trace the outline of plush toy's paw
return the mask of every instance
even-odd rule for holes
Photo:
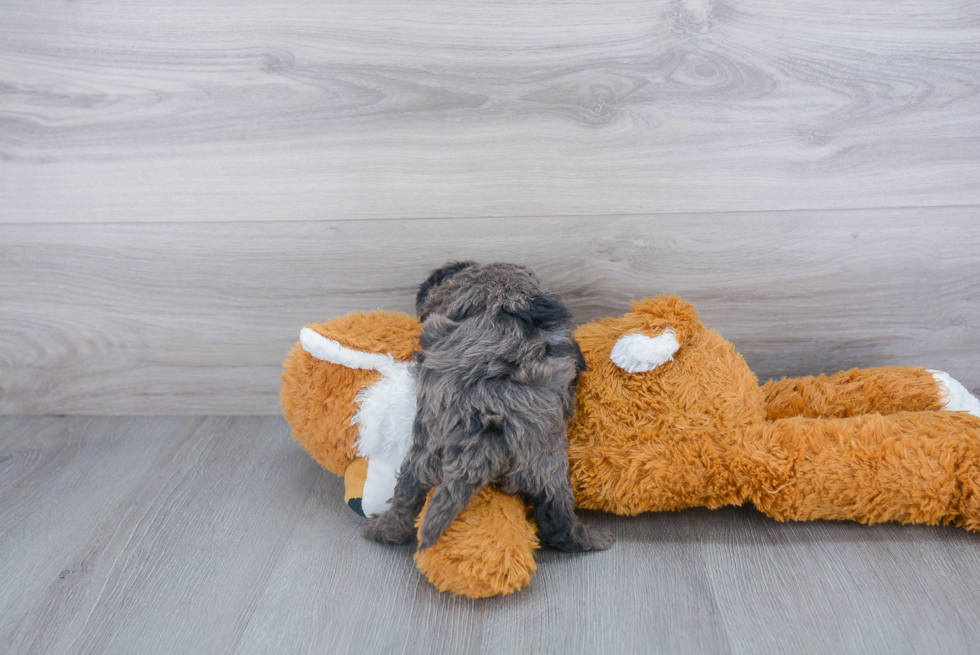
[[[415,538],[415,529],[411,519],[406,521],[389,511],[379,515],[373,515],[361,524],[361,536],[376,542],[388,544],[404,544],[413,542]]]
[[[980,400],[974,396],[959,382],[946,373],[938,370],[929,370],[939,385],[942,397],[943,409],[950,411],[965,411],[980,418]]]
[[[558,540],[545,540],[548,546],[568,552],[577,552],[600,551],[609,549],[615,541],[615,536],[610,532],[601,528],[589,527],[581,523],[576,523],[565,538]]]

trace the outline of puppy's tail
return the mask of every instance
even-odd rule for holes
[[[437,487],[426,511],[420,532],[419,551],[424,550],[431,546],[437,541],[456,518],[460,511],[468,505],[474,492],[474,486],[461,477],[446,480]]]

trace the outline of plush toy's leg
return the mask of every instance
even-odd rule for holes
[[[889,521],[936,524],[952,523],[980,532],[980,419],[963,412],[927,411],[837,419],[789,418],[765,424],[747,443],[755,445],[749,457],[755,460],[757,488],[749,494],[761,511],[781,520],[844,519],[868,523]]]
[[[974,396],[959,382],[944,372],[935,370],[929,371],[938,382],[941,390],[943,408],[949,411],[965,411],[980,418],[980,399]]]
[[[876,413],[889,414],[906,411],[942,410],[948,394],[936,372],[914,367],[878,367],[865,369],[854,369],[829,375],[771,380],[762,386],[769,420],[798,416],[814,418],[842,418]]]
[[[475,494],[471,501],[434,545],[414,555],[418,568],[439,590],[473,598],[481,598],[508,594],[527,586],[536,570],[533,552],[539,547],[534,524],[527,520],[524,502],[493,488],[485,488]],[[429,505],[427,503],[417,521],[418,526],[422,525]]]

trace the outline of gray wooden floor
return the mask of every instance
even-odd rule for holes
[[[414,568],[409,548],[380,546],[360,539],[357,518],[342,504],[342,482],[314,464],[290,438],[282,418],[172,417],[155,418],[9,417],[0,419],[0,649],[5,653],[239,653],[373,652],[468,653],[974,653],[980,636],[980,539],[954,528],[836,523],[778,524],[749,509],[700,510],[626,518],[586,512],[587,521],[612,528],[620,539],[608,553],[582,555],[541,552],[539,572],[528,589],[509,597],[474,602],[437,593]]]

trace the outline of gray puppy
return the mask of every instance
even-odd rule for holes
[[[433,545],[479,489],[491,484],[531,503],[541,542],[565,551],[603,550],[611,546],[615,537],[603,530],[586,528],[573,512],[574,500],[569,478],[567,422],[574,412],[576,380],[586,364],[572,333],[570,314],[556,293],[542,288],[534,273],[525,267],[500,263],[484,265],[458,261],[433,272],[419,290],[416,308],[423,325],[417,363],[418,400],[411,449],[399,472],[390,509],[367,520],[362,527],[364,537],[387,543],[407,543],[415,537],[414,523],[429,490],[436,489],[421,529],[420,550]]]

